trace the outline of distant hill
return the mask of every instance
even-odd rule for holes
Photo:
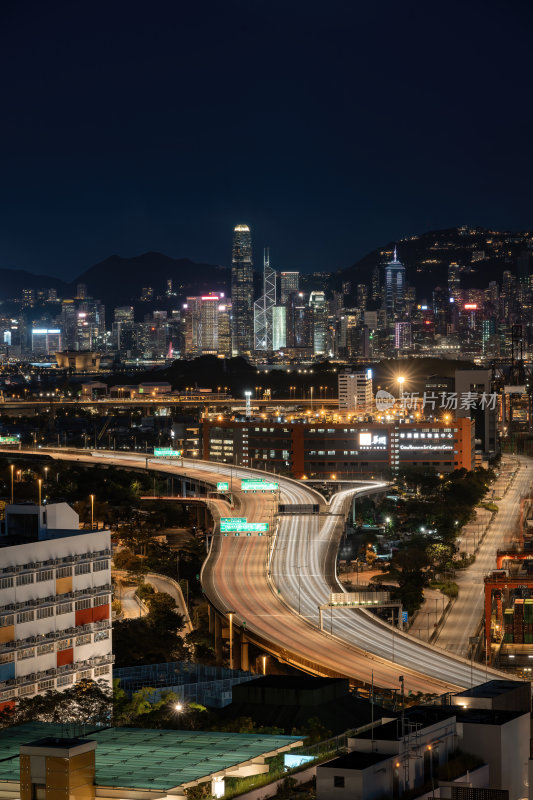
[[[23,288],[46,289],[56,288],[60,297],[68,291],[68,284],[59,279],[44,275],[38,275],[22,270],[4,269],[0,268],[0,300],[17,299],[21,297]]]
[[[352,281],[354,290],[357,283],[370,283],[372,268],[390,260],[395,244],[397,248],[398,257],[406,267],[406,279],[409,284],[416,286],[418,298],[429,295],[434,286],[447,286],[447,271],[450,263],[457,262],[461,267],[461,288],[487,288],[489,281],[497,281],[501,284],[503,271],[508,270],[515,274],[519,255],[524,252],[532,241],[532,233],[498,232],[464,226],[457,228],[433,231],[392,242],[367,254],[361,259],[339,273],[342,281]]]
[[[221,266],[194,262],[186,258],[174,259],[163,254],[155,252],[150,252],[129,259],[114,255],[88,269],[74,280],[69,288],[70,296],[74,295],[78,283],[86,284],[89,294],[100,299],[110,307],[131,302],[139,298],[144,287],[153,287],[154,297],[165,294],[168,279],[172,279],[174,292],[181,296],[201,294],[210,291],[229,291],[230,273],[228,269]]]

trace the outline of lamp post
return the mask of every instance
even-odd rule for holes
[[[41,505],[42,493],[42,480],[40,477],[38,480],[38,503],[39,507]]]
[[[228,612],[229,620],[229,651],[230,669],[233,670],[233,619],[234,611]]]
[[[94,494],[90,494],[91,506],[91,530],[95,529],[94,528]]]
[[[11,478],[11,503],[13,506],[14,500],[14,464],[10,464]]]

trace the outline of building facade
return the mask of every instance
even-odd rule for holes
[[[251,233],[248,225],[240,224],[235,226],[234,233],[232,255],[231,286],[232,302],[232,351],[235,356],[250,353],[253,347],[254,328],[253,323],[253,263]]]
[[[13,704],[17,698],[31,696],[49,690],[65,689],[81,679],[103,680],[111,687],[112,666],[111,629],[111,547],[109,530],[85,532],[79,529],[78,516],[65,502],[46,506],[26,504],[7,506],[0,544],[0,710]]]

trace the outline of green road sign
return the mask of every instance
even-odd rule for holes
[[[272,482],[266,481],[259,479],[243,479],[241,482],[241,490],[246,492],[247,491],[268,491],[273,492],[278,491],[279,485],[277,482]]]
[[[5,444],[20,444],[19,437],[15,435],[6,435],[4,436],[0,436],[0,445]]]
[[[244,533],[259,533],[257,534],[267,533],[269,529],[268,523],[255,523],[249,522],[244,518],[221,518],[220,528],[222,533],[233,533],[237,534]]]
[[[217,491],[221,492],[228,491],[229,489],[229,483],[227,482],[217,482]]]
[[[181,451],[177,450],[167,447],[154,447],[153,453],[154,457],[163,458],[181,458]]]

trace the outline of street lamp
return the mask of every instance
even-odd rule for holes
[[[184,707],[182,703],[181,702],[177,702],[174,707],[175,709],[178,713],[182,711]]]
[[[10,464],[11,476],[11,503],[13,506],[14,500],[14,486],[13,482],[14,478],[14,464]]]
[[[399,398],[401,398],[403,394],[403,388],[405,381],[405,377],[403,376],[398,376],[397,378],[397,382],[399,385]]]
[[[91,506],[91,530],[95,529],[94,528],[94,494],[90,494]]]
[[[38,503],[39,507],[41,505],[42,493],[42,480],[40,477],[38,480]]]
[[[229,646],[230,650],[229,654],[230,662],[230,669],[233,670],[233,615],[236,613],[233,611],[228,611],[229,621]]]

